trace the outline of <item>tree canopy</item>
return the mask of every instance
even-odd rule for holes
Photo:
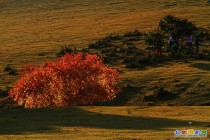
[[[159,26],[160,30],[168,34],[169,34],[178,40],[179,39],[184,37],[187,36],[194,34],[195,30],[196,32],[198,28],[191,22],[186,19],[183,19],[176,17],[172,15],[169,15],[165,16],[161,21],[160,19]]]
[[[161,32],[157,31],[153,31],[155,32],[150,32],[150,33],[145,35],[145,40],[146,44],[147,44],[154,47],[161,47],[165,44],[164,41],[164,36]]]

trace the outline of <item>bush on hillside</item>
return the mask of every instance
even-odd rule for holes
[[[10,65],[6,65],[5,69],[4,67],[4,72],[9,72],[13,70],[14,70]]]
[[[8,75],[13,75],[13,76],[17,75],[17,70],[13,69],[10,65],[8,65],[4,68],[4,72],[8,72]]]
[[[136,30],[132,31],[130,31],[125,33],[123,36],[126,37],[132,37],[141,36],[142,34],[140,31]]]
[[[38,67],[32,66],[28,67],[21,73],[20,78],[10,91],[10,97],[17,101],[19,105],[23,105],[27,108],[55,107],[73,106],[76,105],[87,105],[92,104],[98,102],[102,102],[106,101],[111,100],[115,98],[120,89],[118,85],[120,80],[119,72],[108,67],[104,67],[102,61],[98,56],[94,55],[84,55],[80,53],[78,54],[67,54],[62,57],[58,60],[53,62],[47,63]]]
[[[121,40],[122,38],[122,36],[114,34],[110,34],[104,38],[100,39],[95,42],[93,42],[89,43],[88,48],[93,49],[101,49],[107,47],[112,47],[111,42],[117,40]]]
[[[155,47],[155,48],[164,46],[165,42],[164,41],[164,36],[161,32],[157,31],[152,31],[154,32],[150,32],[149,34],[146,34],[144,39],[146,44],[150,46]]]
[[[67,45],[66,46],[62,46],[60,50],[56,55],[59,57],[63,56],[67,53],[71,53],[75,50],[71,49],[74,47]]]

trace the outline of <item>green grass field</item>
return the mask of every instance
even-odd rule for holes
[[[210,62],[205,60],[193,60],[189,59],[181,61],[177,60],[169,61],[154,66],[150,66],[139,69],[130,69],[121,64],[118,65],[120,70],[123,82],[121,86],[126,94],[122,96],[116,104],[121,106],[96,106],[67,108],[45,109],[24,109],[14,108],[14,103],[5,96],[0,95],[0,139],[4,140],[32,139],[53,140],[62,139],[117,139],[126,140],[137,139],[142,140],[146,139],[173,140],[173,132],[177,129],[206,129],[210,132],[210,108],[196,105],[210,105]],[[142,1],[138,0],[66,0],[0,0],[0,89],[4,90],[17,81],[18,75],[10,75],[4,70],[8,65],[19,72],[21,68],[29,64],[33,64],[37,65],[47,61],[58,59],[55,54],[60,50],[60,46],[69,45],[75,46],[79,49],[86,48],[89,42],[95,41],[112,33],[120,34],[137,29],[142,32],[147,32],[156,28],[160,19],[169,13],[181,18],[186,18],[201,27],[210,28],[210,4],[205,0],[161,0],[157,1],[153,0]],[[161,101],[143,101],[145,96],[154,95],[154,90],[158,87],[163,87],[164,89],[177,95],[176,99]],[[146,46],[140,41],[134,44],[139,48]],[[202,43],[202,49],[209,49],[208,42]],[[147,105],[158,105],[155,107],[147,107]],[[188,124],[190,120],[193,124]]]
[[[62,109],[29,109],[31,110],[23,109],[0,110],[0,121],[1,125],[0,130],[0,139],[8,140],[15,139],[40,139],[44,140],[83,139],[105,139],[128,140],[132,139],[145,140],[145,139],[150,140],[154,139],[161,140],[170,140],[174,139],[174,130],[199,129],[204,129],[210,132],[210,126],[209,115],[210,117],[209,107],[137,107],[97,107],[91,106],[93,107],[78,107]],[[188,123],[192,121],[192,125]]]

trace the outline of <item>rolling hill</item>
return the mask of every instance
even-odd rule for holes
[[[145,51],[147,47],[145,43],[137,36],[129,37],[124,36],[119,39],[111,40],[111,53],[106,53],[107,49],[92,49],[88,48],[88,44],[94,43],[110,34],[119,35],[124,35],[130,31],[137,30],[143,33],[156,29],[160,19],[166,15],[171,14],[181,18],[185,18],[194,23],[200,27],[210,28],[210,4],[205,0],[145,0],[47,0],[0,0],[0,125],[0,139],[41,139],[45,140],[62,139],[139,139],[154,139],[167,140],[174,139],[174,130],[203,129],[210,131],[209,109],[210,101],[210,59],[205,59],[199,58],[195,55],[183,55],[181,59],[177,58],[170,58],[166,51],[160,62],[138,67],[128,67],[129,61],[125,63],[123,55],[119,50],[125,41],[129,41],[139,51]],[[11,85],[17,81],[19,73],[23,67],[31,63],[37,65],[47,61],[58,59],[56,55],[60,50],[61,46],[67,46],[75,48],[79,51],[85,50],[90,53],[103,51],[102,55],[111,57],[104,57],[108,66],[119,68],[122,78],[121,86],[124,92],[120,93],[117,98],[112,101],[101,104],[94,104],[98,106],[89,106],[65,108],[24,109],[8,98],[7,90]],[[202,42],[201,53],[209,54],[209,46],[208,42]]]
[[[1,0],[0,3],[0,50],[0,89],[5,90],[7,86],[11,86],[19,77],[15,74],[23,67],[29,64],[39,64],[51,60],[57,59],[55,54],[59,51],[60,46],[71,45],[79,49],[86,48],[88,43],[99,39],[111,33],[121,34],[131,30],[137,29],[143,32],[151,31],[156,28],[160,19],[167,14],[172,14],[182,18],[186,18],[197,25],[205,28],[210,27],[210,10],[209,12],[210,5],[204,0],[199,1],[193,0],[184,0],[178,1],[174,0],[166,1],[162,0],[157,2],[152,0],[146,1],[141,1],[133,0],[129,1],[121,0],[112,1],[84,0],[78,1],[74,0],[70,1],[66,0],[61,1],[57,0],[55,1],[50,0],[26,1]],[[174,62],[154,68],[150,67],[144,70],[136,70],[124,69],[124,65],[120,67],[124,73],[122,74],[124,81],[127,85],[132,85],[126,91],[134,93],[126,104],[133,103],[136,105],[142,104],[140,101],[147,95],[153,94],[155,88],[163,86],[168,91],[178,93],[182,93],[179,100],[173,102],[174,105],[199,105],[208,103],[202,103],[209,100],[208,91],[209,61],[191,61],[188,63]],[[146,45],[140,41],[134,42],[135,45],[141,49]],[[8,67],[14,69],[14,72],[9,74],[4,70]],[[160,103],[160,105],[172,104],[168,102],[166,103]],[[138,93],[145,93],[143,94],[136,94]],[[204,43],[206,49],[207,47]]]

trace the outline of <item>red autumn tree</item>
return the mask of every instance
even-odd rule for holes
[[[58,107],[80,105],[87,105],[98,102],[102,102],[114,99],[121,88],[118,85],[120,81],[120,76],[118,71],[104,66],[102,60],[98,56],[94,55],[84,55],[80,53],[75,55],[73,54],[67,54],[58,60],[53,62],[47,63],[38,67],[32,66],[28,67],[21,73],[20,78],[10,91],[10,95],[19,105],[23,105],[27,108],[53,107]]]

